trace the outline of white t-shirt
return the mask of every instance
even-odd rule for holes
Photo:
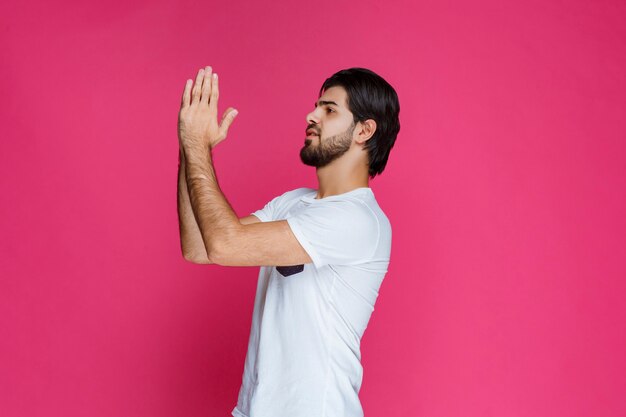
[[[379,288],[387,271],[391,246],[391,225],[376,201],[371,188],[363,187],[341,194],[316,200],[317,190],[309,188],[291,190],[273,199],[262,209],[252,213],[262,221],[287,220],[295,236],[314,262],[293,266],[260,266],[251,330],[237,405],[232,411],[233,417],[361,417],[363,412],[358,396],[364,372],[361,365],[360,341],[373,311]]]

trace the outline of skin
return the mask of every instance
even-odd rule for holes
[[[194,85],[190,79],[186,82],[179,113],[178,128],[181,157],[179,169],[179,216],[183,254],[187,260],[198,263],[213,263],[225,266],[278,266],[299,265],[312,262],[311,258],[297,240],[286,220],[260,222],[254,215],[239,219],[219,187],[212,160],[212,148],[226,138],[228,129],[237,114],[234,108],[227,109],[219,123],[217,119],[217,109],[219,93],[218,80],[209,66],[199,71]],[[367,156],[362,144],[374,134],[376,126],[374,121],[370,120],[352,125],[352,115],[347,108],[345,91],[340,87],[333,87],[324,92],[321,100],[335,101],[337,106],[320,105],[307,115],[308,127],[313,127],[320,135],[305,145],[301,152],[302,161],[317,167],[319,183],[318,199],[368,185]]]
[[[315,105],[315,109],[306,116],[307,124],[307,129],[312,128],[321,135],[305,139],[305,143],[300,152],[301,161],[306,165],[315,166],[319,184],[316,198],[323,198],[333,195],[341,194],[360,187],[369,187],[368,162],[367,152],[363,147],[366,141],[372,137],[376,128],[376,123],[372,118],[363,122],[353,123],[353,115],[347,107],[347,91],[339,85],[326,89]],[[339,105],[316,105],[320,101],[333,101]]]

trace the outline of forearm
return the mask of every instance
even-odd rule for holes
[[[193,212],[189,196],[185,170],[185,158],[182,148],[179,153],[178,183],[177,204],[179,223],[179,228],[182,252],[185,259],[203,263],[210,263],[202,236]]]
[[[239,221],[237,216],[221,191],[218,184],[213,164],[211,151],[199,151],[195,149],[184,149],[186,177],[192,209],[209,257],[219,244],[224,242],[240,225]]]

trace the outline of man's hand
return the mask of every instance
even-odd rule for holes
[[[212,67],[208,66],[204,69],[200,69],[197,75],[195,83],[192,90],[192,80],[188,79],[184,89],[178,122],[178,134],[180,145],[183,149],[195,149],[210,150],[227,137],[228,129],[238,112],[230,106],[223,115],[221,125],[217,124],[217,112],[219,91],[217,74],[212,72]]]

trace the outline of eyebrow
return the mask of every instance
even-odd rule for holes
[[[336,102],[332,101],[328,101],[320,100],[314,104],[315,106],[320,105],[333,105],[337,107],[339,107],[339,106]]]

